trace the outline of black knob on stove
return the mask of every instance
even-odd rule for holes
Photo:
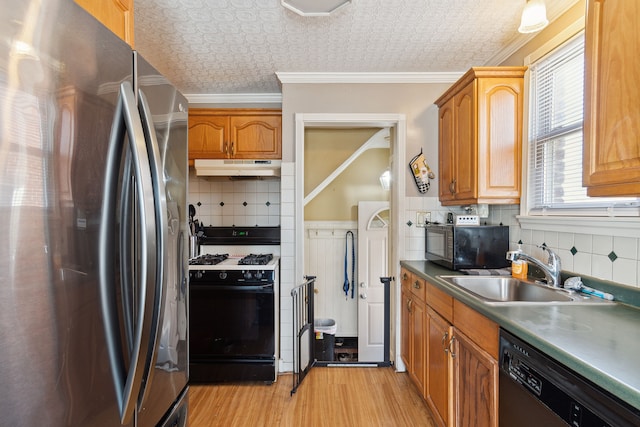
[[[222,270],[219,274],[219,278],[222,280],[226,279],[227,277],[227,272],[223,271]]]
[[[246,280],[250,280],[252,278],[252,274],[251,271],[245,271],[243,275]]]
[[[254,274],[255,279],[262,279],[264,272],[262,271],[256,271]]]

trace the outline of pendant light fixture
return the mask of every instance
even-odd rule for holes
[[[520,27],[517,29],[521,33],[533,33],[541,30],[549,24],[546,15],[546,8],[544,0],[527,0],[524,8],[522,14]]]

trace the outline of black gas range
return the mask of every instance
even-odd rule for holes
[[[274,382],[277,374],[278,304],[280,236],[280,227],[204,227],[205,236],[200,239],[201,256],[189,260],[190,292],[190,382],[197,383],[255,381]]]

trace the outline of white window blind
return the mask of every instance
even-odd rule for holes
[[[529,214],[552,214],[557,211],[588,209],[592,215],[594,208],[603,208],[637,206],[638,198],[589,198],[582,183],[583,110],[584,94],[584,35],[580,34],[531,65],[529,145],[528,185],[529,189]],[[600,209],[605,215],[606,209]]]

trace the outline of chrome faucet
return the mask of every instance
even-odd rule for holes
[[[527,254],[520,250],[513,251],[509,251],[505,254],[507,259],[513,261],[520,259],[522,259],[532,263],[542,270],[545,275],[548,285],[555,287],[560,287],[561,280],[560,276],[561,272],[561,261],[558,255],[545,245],[538,246],[538,247],[548,252],[548,260],[546,264],[539,260]]]

